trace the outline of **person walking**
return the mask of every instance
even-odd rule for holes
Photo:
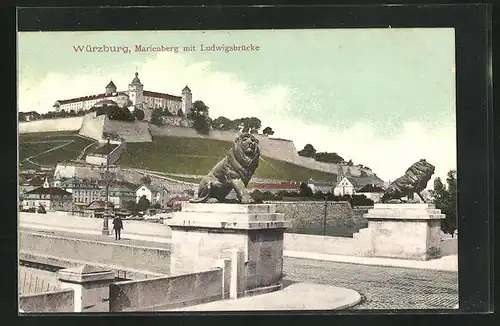
[[[123,224],[121,219],[119,216],[115,216],[115,217],[113,220],[113,228],[115,232],[115,240],[120,240],[121,238],[121,229],[123,229]]]

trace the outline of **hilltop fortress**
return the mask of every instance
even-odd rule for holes
[[[141,82],[136,72],[126,91],[117,91],[117,87],[112,80],[106,85],[104,93],[62,100],[57,100],[52,107],[58,112],[63,110],[67,112],[74,111],[88,110],[95,107],[115,105],[121,107],[126,107],[132,111],[137,108],[143,110],[145,114],[145,120],[150,121],[152,112],[156,108],[165,108],[173,115],[178,115],[179,111],[185,116],[190,113],[193,104],[192,99],[192,93],[187,85],[183,88],[181,97],[164,93],[144,90],[144,86]]]
[[[232,141],[238,136],[240,132],[230,131],[210,130],[208,135],[198,134],[192,127],[192,122],[185,118],[191,111],[193,106],[192,93],[187,84],[182,91],[182,96],[176,96],[164,93],[146,91],[136,72],[126,91],[118,92],[115,84],[111,81],[106,85],[104,93],[76,98],[61,100],[57,100],[53,106],[56,111],[76,111],[88,110],[94,107],[113,106],[125,107],[132,111],[137,108],[143,110],[145,114],[144,121],[127,122],[109,119],[106,115],[99,115],[94,111],[83,116],[53,119],[37,120],[26,122],[20,122],[18,129],[20,133],[24,133],[64,131],[77,131],[80,135],[91,138],[104,144],[106,136],[111,136],[119,145],[111,154],[114,163],[126,148],[126,143],[152,142],[154,136],[162,136],[208,138],[226,141]],[[299,156],[293,141],[269,137],[256,133],[255,137],[259,139],[261,152],[265,156],[312,169],[340,175],[358,177],[366,176],[378,179],[371,170],[356,166],[319,162],[311,158]],[[164,119],[165,125],[160,126],[149,124],[154,108],[162,108],[167,110],[172,114]],[[100,157],[87,157],[86,162],[99,165],[104,159]]]

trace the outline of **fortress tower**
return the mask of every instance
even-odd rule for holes
[[[105,90],[105,94],[108,95],[112,95],[112,94],[117,92],[117,89],[115,85],[112,80],[111,80],[107,86],[106,86]]]
[[[138,77],[138,73],[136,71],[135,76],[135,77],[129,85],[128,92],[129,98],[132,103],[134,106],[140,104],[142,104],[144,101],[143,89],[143,85]]]
[[[182,91],[182,111],[184,115],[185,116],[186,116],[191,112],[192,104],[192,93],[188,86],[186,84],[186,86]]]

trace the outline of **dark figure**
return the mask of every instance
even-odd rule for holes
[[[115,238],[116,240],[120,240],[121,238],[121,229],[123,229],[123,225],[122,221],[120,217],[115,217],[113,221],[113,228],[115,232]]]

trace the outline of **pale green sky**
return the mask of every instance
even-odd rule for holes
[[[131,75],[134,63],[154,57],[156,53],[132,53],[128,55],[119,55],[112,53],[81,53],[76,56],[72,45],[127,45],[134,49],[134,44],[153,45],[168,45],[233,44],[254,44],[260,46],[260,51],[244,53],[221,53],[197,52],[183,55],[188,62],[211,61],[213,70],[235,74],[255,91],[263,90],[270,85],[281,84],[293,91],[294,99],[289,114],[314,123],[319,122],[341,129],[347,128],[355,121],[368,120],[377,126],[378,131],[388,136],[402,127],[402,122],[408,120],[418,121],[427,128],[434,128],[444,121],[454,121],[455,112],[454,43],[454,29],[338,29],[336,30],[269,31],[145,32],[96,32],[74,33],[61,32],[49,33],[41,32],[21,33],[19,39],[19,60],[20,76],[34,84],[43,80],[48,73],[75,74],[125,67],[131,68],[124,74]]]
[[[42,32],[20,33],[18,38],[19,74],[18,95],[20,111],[49,111],[56,100],[101,93],[111,78],[120,90],[125,90],[137,70],[146,90],[180,95],[181,90],[187,83],[193,92],[193,100],[203,100],[210,108],[210,117],[215,118],[221,115],[231,118],[256,116],[276,131],[274,136],[293,140],[298,150],[310,142],[320,151],[335,151],[346,159],[369,166],[385,180],[392,180],[404,173],[407,167],[423,157],[436,166],[436,175],[446,178],[447,170],[456,168],[455,87],[455,58],[454,29],[342,29],[219,31],[65,32]],[[75,53],[73,46],[129,46],[133,51],[136,44],[159,46],[196,46],[197,52],[172,54],[144,53]],[[215,44],[252,44],[260,46],[259,52],[199,52],[200,45]]]

